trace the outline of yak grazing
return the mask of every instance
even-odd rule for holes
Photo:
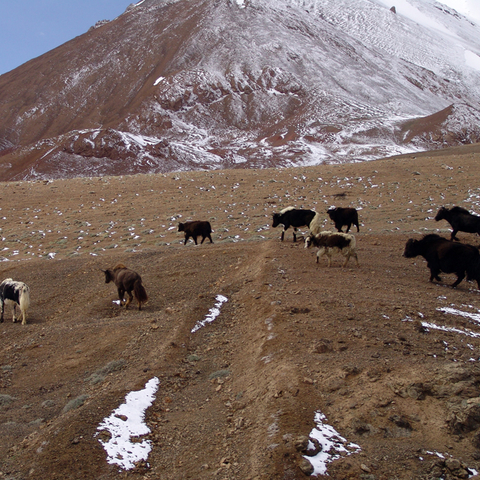
[[[134,295],[138,303],[138,310],[141,310],[141,304],[147,302],[148,298],[146,291],[142,283],[141,276],[133,270],[129,269],[122,264],[118,264],[112,269],[102,270],[105,274],[105,283],[114,282],[117,288],[120,305],[124,304],[124,296],[126,292],[128,294],[128,298],[125,303],[125,308],[127,309],[132,300]]]

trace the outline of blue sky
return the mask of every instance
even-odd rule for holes
[[[84,33],[99,20],[107,19],[111,20],[121,14],[132,3],[138,3],[138,0],[7,0],[0,0],[0,74],[10,71],[29,60],[38,56]]]

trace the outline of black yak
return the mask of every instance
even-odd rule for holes
[[[281,224],[284,226],[281,236],[281,241],[283,241],[285,232],[291,225],[294,229],[293,236],[293,241],[296,242],[296,232],[298,227],[306,226],[308,227],[315,216],[316,212],[312,210],[300,209],[296,209],[293,207],[288,207],[277,213],[273,213],[273,220],[272,227],[274,228]]]
[[[476,280],[480,289],[480,252],[476,247],[469,245],[454,242],[434,234],[427,234],[420,240],[409,239],[406,243],[405,250],[403,256],[407,258],[412,258],[420,255],[424,257],[427,262],[427,267],[431,270],[430,283],[434,280],[441,281],[440,272],[449,273],[453,273],[457,275],[457,279],[451,286],[456,287],[466,276],[468,280]]]
[[[338,232],[342,232],[342,229],[345,224],[347,226],[346,233],[348,233],[352,224],[357,227],[357,232],[359,232],[359,226],[358,213],[356,209],[352,207],[330,207],[327,211],[327,213],[332,221],[333,221]]]
[[[474,215],[464,208],[457,206],[455,206],[450,209],[442,206],[435,217],[436,222],[445,219],[452,227],[451,240],[457,240],[456,235],[458,231],[470,233],[476,233],[480,235],[480,216]]]
[[[210,243],[213,243],[211,236],[212,229],[211,224],[207,221],[187,221],[189,222],[179,223],[178,230],[180,232],[185,232],[185,239],[184,243],[185,245],[191,236],[197,246],[197,237],[202,236],[201,245],[207,237],[210,241]]]

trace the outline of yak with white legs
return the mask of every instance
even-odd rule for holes
[[[331,267],[331,258],[334,253],[339,253],[345,257],[345,260],[342,266],[345,267],[352,256],[355,260],[358,267],[359,264],[356,249],[356,241],[354,235],[343,233],[334,233],[330,231],[323,231],[315,235],[309,234],[305,241],[305,248],[308,248],[312,245],[318,247],[316,263],[319,263],[319,257],[326,254],[328,261],[328,266]]]
[[[3,323],[4,319],[4,313],[5,303],[8,302],[13,305],[13,322],[16,322],[16,306],[19,305],[22,315],[22,325],[26,324],[27,311],[30,305],[30,294],[29,287],[24,283],[20,281],[16,281],[11,278],[7,278],[0,283],[0,302],[1,310],[0,323]]]

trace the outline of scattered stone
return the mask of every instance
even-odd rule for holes
[[[408,430],[412,430],[412,427],[408,419],[403,415],[393,415],[388,419],[400,428],[406,429]]]
[[[331,345],[331,341],[327,340],[321,340],[321,341],[315,344],[312,348],[312,353],[322,354],[334,351]]]
[[[352,426],[354,433],[361,436],[375,433],[376,429],[370,424],[361,419],[354,419],[352,422]]]
[[[310,456],[308,457],[313,457],[315,456],[322,451],[322,446],[318,440],[314,438],[309,438],[309,442],[308,447],[305,451],[305,455]]]
[[[295,449],[300,452],[303,452],[307,450],[309,441],[309,437],[305,436],[299,436],[301,437],[297,437],[297,438],[294,442]]]
[[[360,467],[363,471],[367,473],[371,473],[371,469],[367,466],[365,464],[361,464]]]
[[[298,465],[300,469],[305,475],[310,476],[314,473],[314,468],[312,464],[306,459],[302,457],[302,459],[300,460]]]
[[[472,398],[464,401],[459,405],[454,406],[448,420],[449,425],[453,433],[456,434],[467,433],[476,430],[480,427],[480,397]]]

